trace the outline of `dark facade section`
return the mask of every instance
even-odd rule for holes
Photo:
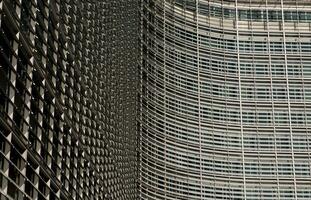
[[[104,1],[62,0],[1,0],[0,5],[0,184],[1,200],[7,199],[28,200],[32,199],[51,200],[78,199],[82,200],[101,199],[136,199],[137,193],[136,121],[137,55],[137,2],[133,0]]]

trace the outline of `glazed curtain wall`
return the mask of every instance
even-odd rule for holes
[[[311,199],[310,169],[311,79],[311,41],[310,32],[311,4],[306,1],[233,1],[183,0],[168,1],[158,0],[142,0],[141,5],[141,38],[142,62],[141,77],[142,81],[141,96],[141,131],[140,150],[141,154],[140,167],[140,194],[142,199]]]
[[[138,1],[132,0],[0,0],[0,200],[68,200],[137,199],[137,182],[136,121],[138,57]]]

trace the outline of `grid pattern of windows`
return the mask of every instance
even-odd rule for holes
[[[142,199],[278,199],[283,200],[296,199],[311,199],[311,164],[310,145],[311,105],[311,56],[310,18],[311,6],[309,1],[293,0],[289,1],[219,0],[177,0],[173,1],[141,0],[142,31],[141,46],[142,50],[141,131],[140,149],[141,153],[140,168],[140,189]]]
[[[137,74],[138,47],[137,36],[138,17],[137,10],[138,3],[133,0],[124,1],[100,0],[93,1],[73,0],[0,0],[0,200],[66,200],[137,199],[137,155],[136,150],[137,138],[136,134]]]

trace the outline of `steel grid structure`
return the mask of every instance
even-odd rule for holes
[[[179,0],[141,0],[141,42],[142,60],[141,78],[142,82],[141,97],[140,183],[140,195],[142,199],[279,199],[285,200],[294,199],[311,199],[311,153],[310,149],[311,101],[311,2],[303,0]]]
[[[133,0],[0,0],[0,200],[63,200],[67,199],[80,200],[122,199],[127,200],[137,198],[137,149],[136,121],[138,57],[138,29],[137,29],[139,17],[137,12],[138,2]]]

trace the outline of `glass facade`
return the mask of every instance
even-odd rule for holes
[[[310,152],[311,98],[311,6],[310,1],[298,0],[261,1],[257,0],[141,0],[141,25],[142,33],[141,40],[142,62],[141,75],[142,85],[141,89],[140,148],[140,194],[142,199],[280,199],[284,200],[295,199],[311,199],[311,156]]]
[[[66,200],[137,199],[137,133],[136,111],[138,81],[136,77],[138,70],[138,25],[139,16],[137,12],[138,2],[131,0],[124,1],[100,0],[0,0],[0,200]]]

